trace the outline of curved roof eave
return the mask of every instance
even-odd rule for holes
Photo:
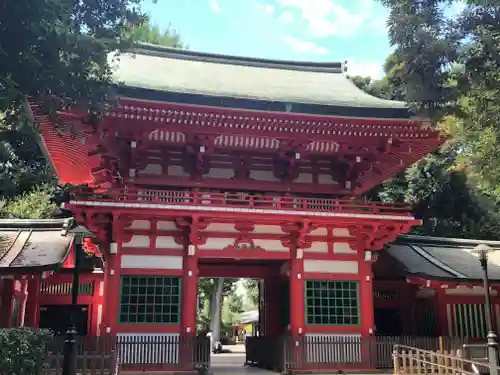
[[[142,45],[123,54],[110,54],[109,61],[113,68],[115,81],[129,87],[162,92],[175,92],[179,94],[198,95],[259,101],[279,102],[294,105],[315,105],[349,107],[360,109],[401,110],[408,113],[405,118],[409,117],[409,111],[405,103],[376,98],[359,89],[352,81],[343,74],[344,67],[342,63],[316,63],[259,59],[210,54],[153,46]]]

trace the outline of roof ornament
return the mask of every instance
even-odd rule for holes
[[[347,73],[348,69],[348,61],[346,60],[342,63],[341,64],[341,70],[343,73]]]

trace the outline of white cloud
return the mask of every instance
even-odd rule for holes
[[[296,51],[300,53],[305,53],[322,55],[328,53],[328,49],[327,49],[316,44],[311,42],[297,39],[290,36],[284,36],[283,41]]]
[[[221,9],[219,3],[215,0],[211,0],[210,2],[210,6],[213,11],[217,13],[221,12]]]
[[[257,9],[263,12],[268,15],[272,15],[273,14],[275,9],[274,8],[271,4],[258,2],[254,5],[258,8]]]
[[[359,62],[351,58],[347,60],[347,74],[351,76],[356,76],[358,75],[364,77],[370,77],[374,79],[379,79],[383,77],[383,67],[381,62],[377,61],[361,61]]]
[[[292,12],[286,11],[282,13],[281,13],[278,18],[278,21],[283,24],[289,24],[293,23],[295,19],[295,15]]]
[[[349,10],[334,0],[277,0],[282,7],[296,9],[301,15],[302,20],[306,23],[309,33],[315,37],[328,37],[333,35],[344,36],[350,36],[355,34],[365,26],[370,26],[370,21],[377,19],[373,13],[374,0],[365,0],[351,1],[355,5],[353,10]]]
[[[274,13],[274,8],[273,6],[269,4],[265,4],[264,7],[264,11],[265,13],[270,15]]]

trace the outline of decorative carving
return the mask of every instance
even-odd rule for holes
[[[238,251],[265,251],[264,249],[259,246],[255,245],[254,241],[245,237],[238,237],[232,245],[228,246],[222,250],[226,250],[231,251],[231,250]]]
[[[255,227],[255,223],[253,222],[246,221],[242,221],[240,222],[236,222],[234,225],[236,230],[243,233],[247,234],[254,231]]]
[[[370,247],[375,250],[382,250],[385,244],[393,241],[400,235],[408,232],[410,227],[408,223],[392,223],[390,224],[383,224],[378,226],[378,230],[374,234]]]

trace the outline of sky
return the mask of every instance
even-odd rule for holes
[[[383,74],[382,67],[383,63],[392,50],[388,39],[386,25],[388,11],[377,0],[156,0],[144,0],[143,11],[149,14],[151,21],[163,28],[171,27],[180,34],[182,42],[188,45],[191,50],[232,55],[287,60],[330,62],[347,61],[348,74],[380,78]],[[458,1],[446,11],[453,14],[461,8],[461,1]]]

